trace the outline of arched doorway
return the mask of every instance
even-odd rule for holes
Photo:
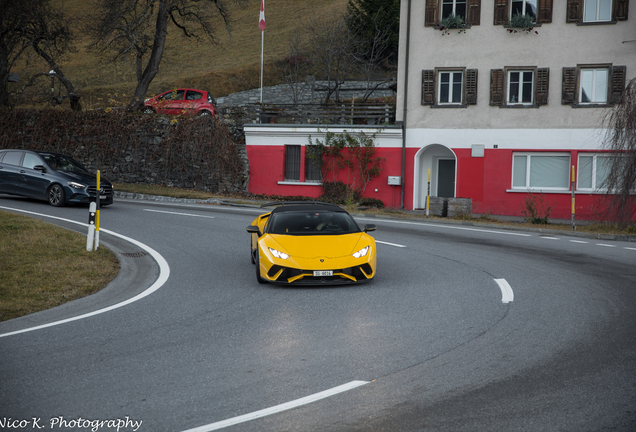
[[[428,172],[430,168],[431,174],[430,195],[440,197],[455,197],[456,169],[456,157],[452,150],[442,145],[437,144],[433,144],[420,149],[415,156],[414,208],[425,208],[428,188]]]

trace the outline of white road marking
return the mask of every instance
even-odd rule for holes
[[[392,243],[376,240],[375,239],[376,243],[379,243],[393,246],[402,248],[406,248],[408,246]]]
[[[512,232],[492,230],[476,228],[462,227],[450,225],[446,225],[430,223],[426,223],[403,221],[399,221],[387,219],[383,219],[367,218],[362,217],[360,218],[356,217],[356,220],[365,220],[367,221],[378,222],[380,219],[382,223],[388,223],[403,224],[424,226],[431,227],[452,229],[472,231],[501,234],[506,235],[529,237],[532,237],[532,234],[528,234]]]
[[[504,279],[494,279],[494,280],[499,286],[501,290],[502,294],[502,303],[508,303],[513,301],[514,299],[514,295],[513,291],[508,282]]]
[[[589,242],[577,240],[568,240],[571,242],[575,243],[588,244]]]
[[[151,294],[163,286],[169,277],[170,271],[169,265],[161,255],[153,249],[146,245],[138,241],[106,229],[100,228],[100,231],[118,237],[136,245],[144,250],[152,256],[159,266],[160,273],[158,278],[154,284],[139,294],[129,299],[111,306],[88,313],[66,319],[3,334],[0,334],[0,338],[41,329],[58,325],[90,317],[119,308],[137,301]],[[12,208],[0,206],[0,208],[55,219],[88,227],[88,224],[67,219],[33,212]]]
[[[278,405],[248,414],[243,415],[218,422],[186,430],[181,432],[206,432],[218,430],[223,428],[257,419],[304,405],[323,399],[370,383],[366,381],[353,381],[346,384],[318,393],[289,402]]]
[[[540,236],[540,238],[544,239],[555,240],[559,240],[559,238],[547,236]]]
[[[143,209],[144,211],[160,213],[164,213],[177,215],[186,216],[196,217],[207,218],[216,218],[213,216],[200,215],[177,212],[164,211],[149,209]]]
[[[616,245],[602,244],[597,244],[597,246],[608,247],[612,247],[612,248],[616,247]]]
[[[636,248],[626,247],[623,249],[632,250],[636,250]]]

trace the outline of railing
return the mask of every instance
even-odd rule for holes
[[[351,104],[342,103],[338,104],[258,104],[234,108],[230,107],[225,108],[224,115],[240,117],[241,123],[270,123],[293,124],[367,124],[372,125],[395,124],[395,106],[390,104]]]

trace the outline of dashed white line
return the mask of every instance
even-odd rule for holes
[[[513,301],[514,299],[514,293],[511,287],[508,282],[504,279],[494,279],[494,280],[499,286],[501,290],[502,294],[502,303],[509,303]]]
[[[632,250],[636,250],[636,248],[626,247],[623,249]]]
[[[247,422],[253,420],[298,407],[304,405],[323,399],[370,383],[366,381],[353,381],[346,384],[318,393],[289,402],[274,406],[269,408],[210,424],[183,431],[184,432],[208,432],[217,430],[241,423]]]
[[[401,248],[405,248],[408,246],[392,243],[376,240],[375,239],[376,243],[379,243],[384,244]]]
[[[147,209],[143,209],[144,211],[160,213],[172,214],[176,215],[187,216],[195,217],[208,218],[215,218],[214,216],[210,216],[202,215],[192,214],[177,212],[163,211],[159,210]]]
[[[583,244],[587,244],[590,242],[578,240],[569,240],[570,242]]]
[[[595,244],[598,246],[606,247],[610,247],[615,248],[616,246],[617,245],[601,244]]]
[[[539,237],[543,239],[556,240],[560,240],[560,238],[547,236],[541,236]]]
[[[160,273],[158,278],[149,288],[137,295],[129,299],[111,306],[88,313],[62,320],[56,321],[42,325],[11,332],[0,334],[0,338],[41,329],[58,325],[86,318],[116,309],[134,302],[158,290],[168,279],[170,272],[169,265],[161,255],[153,249],[146,245],[138,241],[106,229],[100,228],[103,232],[123,239],[134,244],[148,252],[154,258],[158,265]],[[0,206],[0,208],[59,220],[88,227],[88,224],[67,219],[28,211],[12,208]]]

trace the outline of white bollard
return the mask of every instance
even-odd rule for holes
[[[96,202],[91,202],[89,206],[89,225],[87,239],[87,251],[93,251],[94,247],[95,233],[96,209]]]

